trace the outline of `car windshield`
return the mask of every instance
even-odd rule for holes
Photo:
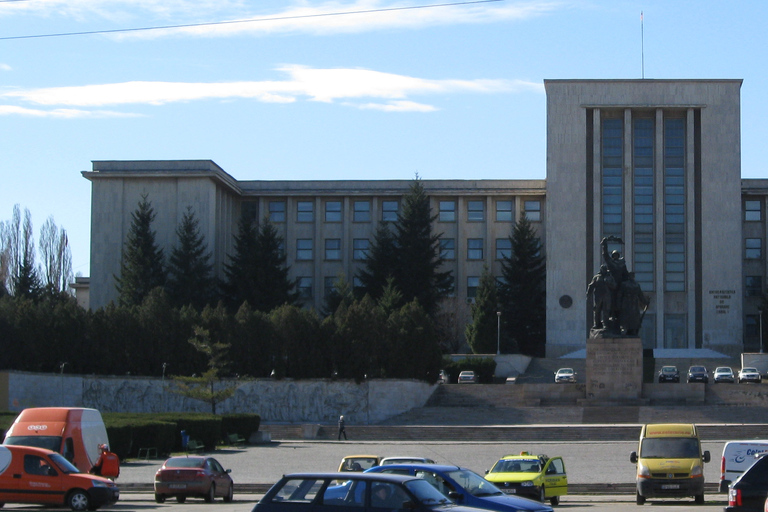
[[[757,369],[755,368],[747,367],[742,370],[743,373],[757,373]]]
[[[464,488],[465,491],[476,497],[480,497],[503,494],[501,490],[493,484],[472,471],[466,470],[449,471],[447,474],[451,479]]]
[[[28,446],[42,448],[57,452],[60,450],[62,438],[55,436],[12,436],[5,439],[4,444],[9,445],[15,445]]]
[[[342,466],[341,471],[362,471],[378,465],[378,459],[369,457],[352,457],[348,458],[345,458]]]
[[[540,461],[537,459],[502,459],[496,463],[496,464],[490,471],[494,473],[530,473],[528,472],[539,473],[541,470]]]
[[[674,373],[678,370],[674,367],[663,367],[662,370],[663,373]]]
[[[562,375],[572,374],[574,370],[570,369],[566,368],[567,369],[562,369],[558,370],[558,373]]]
[[[718,373],[723,373],[728,374],[732,373],[732,372],[731,368],[727,367],[719,367],[721,368],[717,368],[716,371]]]
[[[691,372],[697,372],[701,373],[706,372],[706,369],[703,367],[691,367]]]
[[[699,444],[697,439],[693,438],[645,438],[642,443],[640,456],[643,458],[699,458]]]
[[[441,493],[431,484],[427,481],[422,479],[417,479],[406,482],[405,485],[413,495],[414,494],[418,501],[427,506],[432,507],[438,505],[443,505],[451,503],[451,502],[446,496]]]
[[[164,466],[167,468],[198,468],[203,466],[204,460],[199,458],[177,457],[172,457],[165,462]]]
[[[80,473],[79,469],[71,463],[65,458],[59,454],[51,454],[50,458],[61,471],[66,474]]]

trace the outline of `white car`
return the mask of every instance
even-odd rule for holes
[[[753,367],[746,367],[741,369],[738,373],[738,383],[746,382],[750,382],[761,383],[761,375],[757,369]]]
[[[401,464],[434,464],[434,460],[426,458],[419,457],[403,456],[396,456],[392,457],[386,457],[382,459],[380,465]]]
[[[555,371],[554,380],[555,383],[576,383],[576,372],[571,368],[559,368],[556,373]]]
[[[474,371],[461,371],[458,378],[458,384],[466,383],[470,383],[469,384],[477,382],[477,378]]]
[[[717,367],[714,372],[713,377],[714,383],[719,383],[724,382],[735,383],[735,376],[732,369],[729,367]]]

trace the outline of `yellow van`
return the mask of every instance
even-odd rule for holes
[[[637,465],[637,491],[636,500],[638,505],[644,504],[647,498],[682,497],[694,497],[696,504],[704,504],[704,486],[703,463],[710,462],[710,453],[702,450],[696,426],[692,424],[647,424],[642,427],[640,436],[638,452],[631,452],[630,461]]]

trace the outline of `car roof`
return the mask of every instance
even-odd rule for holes
[[[542,455],[531,453],[526,454],[511,454],[501,457],[502,460],[525,459],[533,459],[548,458],[544,455]]]
[[[384,470],[401,469],[405,468],[410,469],[421,470],[419,469],[428,470],[446,472],[467,469],[458,466],[439,464],[415,463],[409,463],[407,464],[401,464],[386,466],[379,466],[367,469],[363,473],[379,473]]]
[[[376,474],[361,472],[317,472],[315,473],[293,473],[284,475],[283,478],[298,479],[308,479],[312,478],[317,479],[352,480],[378,480],[389,481],[393,483],[399,483],[418,479],[410,475],[388,474]]]

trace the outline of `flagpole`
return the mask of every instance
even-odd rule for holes
[[[644,78],[644,39],[643,16],[643,11],[641,11],[641,76],[643,80]]]

